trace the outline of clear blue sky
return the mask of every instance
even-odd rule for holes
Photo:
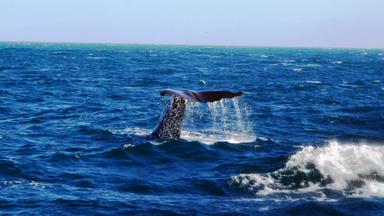
[[[294,46],[317,47],[353,47],[384,48],[384,0],[266,0],[262,1],[254,0],[83,0],[0,0],[0,41],[35,41],[58,42],[94,42],[127,43],[173,44],[241,45],[260,46]]]

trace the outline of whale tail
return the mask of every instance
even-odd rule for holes
[[[160,92],[160,96],[173,96],[172,100],[167,106],[156,128],[152,133],[152,137],[156,138],[165,139],[176,139],[180,138],[182,123],[184,117],[186,106],[186,101],[197,102],[201,102],[205,103],[209,102],[220,101],[221,99],[237,97],[243,95],[243,92],[219,91],[182,91],[170,89],[166,89]]]
[[[184,99],[188,101],[197,102],[211,102],[218,101],[225,98],[232,98],[237,97],[243,95],[243,92],[220,91],[185,91],[187,90],[182,91],[170,89],[164,89],[166,90],[161,91],[160,95],[163,96],[170,96],[179,97]]]

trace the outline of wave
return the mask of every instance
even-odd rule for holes
[[[301,194],[305,193],[316,194],[321,197],[329,198],[337,194],[344,196],[371,197],[384,197],[384,146],[379,144],[359,143],[342,143],[338,141],[332,141],[321,147],[304,147],[298,152],[292,156],[283,168],[273,172],[264,174],[241,174],[231,177],[228,183],[233,187],[263,195],[278,193],[292,193]]]
[[[11,160],[7,160],[4,159],[0,160],[0,176],[24,176],[24,171],[22,167],[22,166],[15,162]]]

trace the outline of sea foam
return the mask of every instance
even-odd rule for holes
[[[271,173],[261,174],[242,174],[231,177],[229,184],[235,187],[241,188],[261,194],[282,193],[300,193],[317,192],[321,194],[326,188],[346,196],[372,197],[384,197],[384,146],[379,144],[357,143],[344,143],[337,141],[332,141],[321,147],[314,147],[312,146],[304,147],[298,152],[290,157],[284,168],[278,170]]]

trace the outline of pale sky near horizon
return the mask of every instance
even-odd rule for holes
[[[384,48],[384,0],[268,0],[263,1],[251,0],[107,0],[0,0],[0,41],[31,41],[54,42],[96,42],[119,43],[160,44],[192,44],[215,45],[263,46],[326,47],[349,47]]]

